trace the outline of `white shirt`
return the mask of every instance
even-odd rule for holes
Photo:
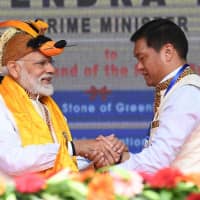
[[[141,152],[136,154],[130,153],[130,158],[123,163],[119,164],[119,166],[127,169],[141,171],[145,171],[151,173],[153,173],[160,169],[164,167],[170,166],[170,163],[174,160],[182,145],[186,139],[192,131],[200,122],[200,89],[194,86],[190,85],[186,85],[176,89],[170,96],[166,102],[161,113],[159,118],[160,124],[156,131],[155,135],[152,141],[152,145],[145,149]],[[178,69],[173,72],[167,76],[164,80],[174,76],[178,70]]]
[[[41,171],[50,168],[54,166],[54,162],[58,153],[59,145],[57,142],[49,144],[41,145],[30,145],[23,147],[21,145],[21,141],[18,132],[16,124],[12,114],[7,108],[3,99],[0,94],[0,170],[10,175],[19,175],[30,172]],[[88,160],[78,156],[78,166],[80,170],[88,165]],[[34,106],[36,106],[35,104],[34,102]]]

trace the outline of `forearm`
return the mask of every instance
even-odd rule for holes
[[[0,170],[3,171],[8,174],[13,176],[19,175],[30,172],[38,172],[53,167],[57,154],[59,147],[59,145],[55,144],[35,145],[31,145],[26,147],[21,147],[19,146],[11,147],[7,145],[3,144],[1,145],[0,156],[0,160],[4,162],[0,162]]]
[[[8,111],[3,109],[5,107],[1,107],[1,100],[0,102],[0,119],[1,123],[0,132],[0,146],[1,144],[0,153],[0,170],[8,174],[13,175],[18,175],[29,172],[41,171],[52,167],[56,158],[59,147],[59,145],[57,144],[32,145],[28,145],[24,147],[22,146],[20,138],[14,123],[13,122]]]

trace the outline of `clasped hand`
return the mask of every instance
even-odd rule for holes
[[[108,136],[99,135],[96,139],[80,140],[79,139],[78,145],[76,142],[76,147],[78,147],[78,150],[77,155],[83,156],[84,157],[92,161],[95,168],[98,168],[115,164],[120,162],[123,152],[127,152],[128,150],[127,146],[121,141],[113,134],[112,134]]]

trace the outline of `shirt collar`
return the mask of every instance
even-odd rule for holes
[[[179,67],[165,76],[160,82],[160,83],[165,81],[171,78],[176,75],[176,74],[182,66]]]

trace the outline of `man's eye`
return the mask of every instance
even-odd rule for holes
[[[144,60],[144,57],[139,57],[139,60],[142,61]]]
[[[51,59],[49,60],[38,61],[37,63],[34,63],[41,66],[45,66],[49,64],[54,65],[54,63],[55,63],[53,59]]]
[[[39,62],[40,65],[44,66],[47,62],[48,61],[43,61]]]
[[[49,62],[47,61],[40,61],[35,64],[39,65],[44,66]]]

